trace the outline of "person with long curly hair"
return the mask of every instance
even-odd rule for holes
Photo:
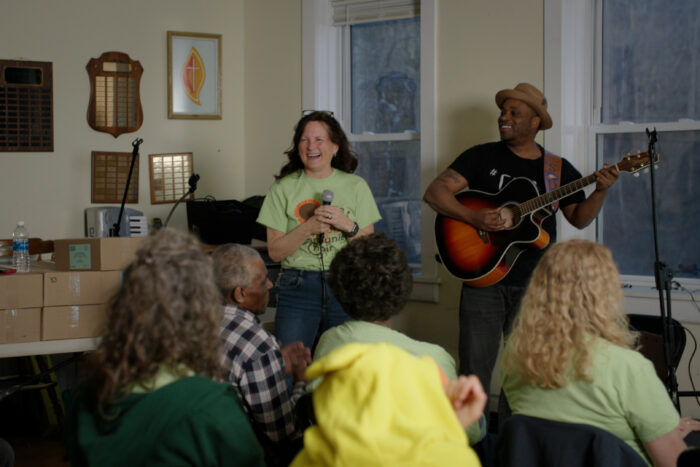
[[[683,438],[694,425],[690,419],[681,420],[651,362],[635,350],[635,335],[629,330],[628,321],[622,310],[622,291],[618,272],[609,249],[596,243],[584,240],[572,240],[555,244],[549,248],[534,271],[505,348],[502,376],[503,388],[513,413],[561,422],[591,425],[606,430],[624,441],[647,461],[657,465],[673,465],[685,446]]]
[[[407,258],[397,243],[381,232],[368,235],[354,241],[336,255],[331,265],[329,282],[332,290],[340,303],[352,319],[323,333],[320,338],[312,361],[318,361],[337,348],[350,343],[389,343],[417,356],[429,356],[438,364],[447,379],[452,380],[457,378],[455,361],[447,351],[438,345],[414,339],[392,328],[392,318],[402,311],[411,294],[413,281]],[[470,444],[475,444],[485,436],[486,419],[482,415],[466,430]],[[321,382],[317,379],[309,384],[309,389],[315,389]]]
[[[265,198],[257,221],[267,228],[268,254],[272,260],[281,262],[282,270],[277,283],[277,307],[275,319],[275,333],[284,345],[299,341],[311,349],[318,334],[349,319],[326,285],[327,269],[336,254],[353,239],[374,232],[374,225],[381,217],[369,187],[365,181],[352,173],[357,165],[357,160],[340,125],[330,112],[314,111],[304,115],[296,125],[292,146],[287,152],[288,162],[284,165]]]
[[[229,385],[214,381],[222,376],[219,361],[221,350],[219,333],[222,316],[221,296],[215,284],[211,260],[203,254],[201,246],[192,235],[165,228],[144,241],[134,260],[124,271],[121,286],[108,304],[105,330],[98,348],[88,355],[85,363],[87,379],[77,391],[67,426],[67,450],[74,465],[264,465],[262,452],[234,389]]]

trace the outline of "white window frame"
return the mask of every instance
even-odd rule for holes
[[[544,92],[548,99],[548,109],[555,123],[554,128],[544,133],[545,147],[565,157],[586,176],[596,170],[596,135],[601,133],[642,132],[647,128],[656,128],[659,132],[675,130],[700,130],[700,122],[649,122],[644,124],[608,125],[600,123],[600,106],[601,84],[598,71],[601,66],[601,44],[596,40],[602,12],[602,0],[544,0]],[[633,301],[638,299],[652,301],[657,299],[653,274],[647,276],[622,275],[622,282],[633,289],[626,289],[625,295]],[[595,241],[600,219],[582,231],[573,227],[558,214],[558,223],[561,241],[572,238],[584,238]],[[700,279],[674,278],[690,291],[700,289]],[[682,306],[681,315],[690,321],[698,321],[697,312],[688,304]],[[673,301],[690,302],[690,297],[684,292],[673,291]],[[587,190],[587,195],[594,189],[591,185]]]
[[[345,87],[347,93],[343,94],[344,84],[349,82],[349,72],[343,63],[344,47],[349,48],[349,28],[334,27],[332,23],[333,11],[329,0],[302,0],[302,109],[332,110],[344,129],[350,128],[349,123],[343,120],[349,115],[350,93],[349,85]],[[436,95],[436,0],[421,0],[421,17],[420,32],[421,36],[420,135],[409,132],[386,135],[351,135],[348,130],[349,139],[359,142],[379,140],[407,140],[420,138],[421,163],[421,194],[436,175],[435,109]],[[434,217],[431,210],[425,204],[422,209],[421,230],[421,276],[414,278],[414,289],[411,299],[437,303],[439,286],[435,256],[437,252],[434,240]],[[343,37],[343,29],[348,36]]]

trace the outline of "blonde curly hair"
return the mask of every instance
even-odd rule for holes
[[[619,274],[609,249],[596,243],[584,240],[572,240],[552,245],[544,255],[534,271],[521,303],[520,310],[514,322],[513,330],[507,341],[504,364],[508,369],[518,372],[533,385],[554,389],[567,385],[567,374],[590,382],[589,370],[591,357],[590,342],[592,337],[599,337],[621,347],[634,348],[635,336],[629,329],[627,316],[622,313],[622,294]]]

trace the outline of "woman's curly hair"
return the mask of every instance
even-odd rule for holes
[[[602,338],[616,345],[628,348],[634,348],[635,335],[629,330],[627,317],[622,313],[622,294],[619,274],[609,249],[596,243],[584,240],[572,240],[552,245],[544,255],[533,273],[513,325],[513,330],[507,340],[504,363],[510,370],[519,372],[530,384],[546,388],[558,388],[567,385],[567,375],[590,381],[591,338]]]
[[[302,117],[295,127],[295,132],[291,148],[285,152],[289,160],[282,168],[279,174],[274,177],[278,180],[288,175],[304,168],[298,149],[300,140],[307,124],[312,121],[324,123],[328,130],[329,136],[332,142],[338,146],[338,150],[331,162],[331,166],[348,173],[353,173],[357,167],[358,163],[357,157],[351,148],[346,135],[339,123],[329,112],[318,111],[314,111]]]
[[[406,256],[395,241],[391,240],[383,233],[375,233],[357,238],[337,253],[331,264],[329,283],[334,294],[346,313],[356,320],[373,321],[385,321],[397,314],[403,309],[412,290],[412,277]]]
[[[190,370],[207,377],[218,378],[220,373],[219,359],[220,347],[219,332],[223,302],[214,281],[211,259],[204,255],[198,241],[189,234],[170,229],[164,229],[145,240],[137,253],[135,261],[124,270],[121,286],[109,302],[106,327],[99,347],[87,358],[86,367],[96,406],[100,413],[113,402],[126,394],[131,385],[148,382],[158,372],[160,364],[169,364],[172,370],[184,373]]]

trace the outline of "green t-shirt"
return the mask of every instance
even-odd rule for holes
[[[330,190],[335,194],[331,205],[341,207],[346,215],[358,224],[361,229],[379,221],[381,217],[369,187],[365,181],[358,176],[334,169],[330,176],[319,179],[309,177],[301,170],[286,176],[272,185],[264,201],[256,222],[286,234],[293,230],[312,216],[316,208],[321,205],[323,190]],[[323,250],[323,262],[326,270],[338,251],[348,244],[342,231],[332,229],[325,237],[321,246],[316,235],[310,236],[297,250],[282,261],[282,269],[321,270],[321,256],[319,252],[319,245]]]
[[[679,417],[662,383],[658,377],[651,362],[637,352],[614,345],[598,337],[590,342],[593,353],[589,373],[593,378],[592,383],[577,379],[560,388],[548,389],[533,386],[523,378],[519,372],[503,368],[502,375],[503,388],[513,413],[557,421],[592,425],[610,432],[627,443],[649,462],[643,443],[652,441],[668,433],[678,425]]]
[[[455,361],[442,347],[434,344],[415,340],[400,332],[379,324],[357,320],[351,320],[330,329],[322,334],[315,350],[313,360],[316,361],[329,353],[336,348],[352,342],[369,343],[389,343],[405,350],[414,355],[419,356],[427,355],[433,358],[448,379],[453,379],[457,377]]]

